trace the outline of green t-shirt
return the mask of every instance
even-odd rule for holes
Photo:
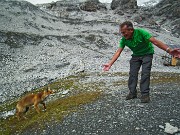
[[[150,54],[154,54],[154,48],[152,44],[149,40],[152,36],[152,35],[143,29],[134,29],[133,38],[128,40],[123,37],[122,38],[120,41],[120,45],[119,46],[120,48],[124,48],[125,46],[129,47],[132,51],[133,52],[132,56],[141,56]]]

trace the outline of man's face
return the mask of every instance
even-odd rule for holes
[[[125,25],[124,27],[120,28],[120,31],[122,35],[126,40],[127,38],[127,40],[132,38],[134,29],[133,28],[129,28]]]

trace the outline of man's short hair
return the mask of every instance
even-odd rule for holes
[[[127,26],[127,28],[132,28],[133,30],[133,26],[132,22],[128,21],[123,22],[121,25],[120,23],[120,28],[124,28],[122,27]]]

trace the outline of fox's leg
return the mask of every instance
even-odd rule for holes
[[[28,119],[24,116],[23,117],[24,119]]]
[[[19,121],[20,119],[20,114],[19,110],[16,110],[16,115],[18,119]]]
[[[21,115],[24,115],[22,116],[24,119],[28,119],[24,116],[25,114],[29,109],[29,107],[27,105],[23,110],[23,112],[21,112]]]
[[[38,106],[38,103],[34,103],[34,106],[37,112],[40,113],[40,110]]]
[[[21,116],[22,110],[22,106],[21,108],[18,104],[16,107],[16,115],[18,119],[19,121]]]
[[[28,111],[29,107],[24,106],[17,104],[16,109],[16,115],[19,121],[22,116],[24,119],[28,119],[24,116],[22,115],[24,114]]]
[[[29,107],[26,107],[24,113],[26,113],[29,109]]]
[[[21,117],[23,117],[24,119],[28,119],[23,115],[23,113],[18,111],[16,114],[17,117],[19,121]],[[23,116],[22,116],[23,115]]]
[[[46,106],[44,102],[41,102],[42,106],[43,104],[44,110],[46,110]]]

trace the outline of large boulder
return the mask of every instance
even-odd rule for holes
[[[80,9],[85,11],[92,12],[96,12],[98,10],[106,10],[107,9],[105,5],[100,2],[98,1],[100,0],[86,0],[88,1],[84,2],[80,5]]]
[[[122,9],[120,10],[133,9],[137,9],[138,5],[137,7],[137,0],[112,0],[111,7],[112,10],[114,10],[118,8],[119,10]]]
[[[88,2],[85,2],[80,5],[80,9],[86,11],[92,12],[96,12],[98,8],[97,4],[91,1],[86,1]]]

